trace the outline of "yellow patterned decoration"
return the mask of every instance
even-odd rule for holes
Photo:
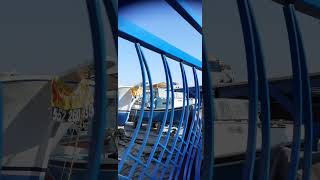
[[[68,85],[61,80],[57,78],[56,78],[52,80],[51,85],[52,96],[51,97],[51,106],[66,110],[71,109],[75,109],[82,108],[91,104],[93,104],[93,94],[90,90],[90,88],[88,80],[84,79],[80,81],[76,88],[71,87],[71,85]]]

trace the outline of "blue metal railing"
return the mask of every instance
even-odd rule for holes
[[[187,129],[188,124],[190,107],[189,100],[189,90],[186,76],[184,66],[190,64],[190,62],[180,60],[180,65],[183,84],[183,104],[181,117],[178,123],[177,132],[172,140],[171,136],[174,123],[175,111],[174,99],[175,97],[173,85],[173,81],[170,68],[167,61],[166,55],[161,54],[163,64],[165,72],[167,87],[167,96],[165,113],[161,122],[161,126],[151,151],[146,162],[141,157],[145,150],[152,124],[154,120],[152,116],[153,106],[154,103],[153,90],[150,71],[146,60],[139,43],[135,43],[136,50],[138,55],[141,69],[143,90],[142,100],[140,113],[136,128],[133,133],[130,141],[123,154],[120,156],[121,160],[119,164],[118,172],[121,179],[130,179],[136,176],[138,166],[141,166],[138,175],[139,179],[142,179],[146,177],[153,178],[157,177],[163,179],[167,174],[171,178],[175,177],[176,179],[180,176],[180,172],[184,172],[185,179],[189,179],[186,175],[190,176],[192,169],[194,160],[199,157],[201,158],[201,148],[200,144],[202,132],[201,130],[200,111],[200,93],[198,79],[196,72],[196,67],[192,65],[193,69],[196,95],[195,99],[196,103],[192,113],[192,117],[191,126]],[[145,130],[143,142],[140,146],[137,154],[133,156],[132,152],[143,122],[144,105],[146,102],[146,83],[145,71],[147,71],[150,91],[151,114],[147,123],[147,129]],[[129,162],[134,162],[130,164],[130,170],[126,175],[124,172],[124,165]],[[166,135],[162,137],[166,123],[169,124]],[[171,101],[171,107],[170,116],[168,115],[169,107],[169,98]],[[200,164],[198,160],[196,166],[199,169],[194,172],[200,172]],[[157,156],[155,155],[155,151],[160,148],[161,150]],[[183,125],[183,131],[182,135],[178,135],[182,127]],[[188,135],[186,141],[185,139],[185,135]],[[186,158],[186,161],[182,167],[185,158]],[[124,29],[119,28],[121,32]],[[149,43],[146,40],[144,44]],[[128,37],[128,34],[123,37]],[[160,141],[163,137],[163,142]]]
[[[190,179],[193,171],[195,178],[199,180],[202,155],[201,140],[202,142],[202,122],[200,116],[200,106],[201,106],[199,81],[195,69],[202,70],[202,63],[195,58],[157,37],[134,24],[120,17],[118,23],[119,23],[118,36],[135,43],[138,56],[140,62],[142,76],[145,76],[144,68],[150,74],[147,64],[140,45],[162,55],[161,56],[166,78],[166,87],[167,93],[166,106],[163,118],[160,122],[161,125],[146,161],[141,157],[146,148],[146,144],[149,137],[150,131],[152,124],[155,120],[151,114],[147,123],[147,127],[144,133],[144,138],[143,142],[140,146],[137,154],[133,155],[132,151],[141,128],[145,99],[141,104],[140,116],[138,116],[137,125],[132,135],[130,142],[126,148],[124,153],[120,156],[121,160],[119,164],[118,172],[121,179],[130,179],[138,177],[140,179],[148,178],[155,179],[175,178],[176,179],[183,177],[185,179]],[[177,118],[176,117],[174,100],[175,96],[173,84],[173,80],[167,57],[173,60],[180,62],[180,66],[183,85],[183,103],[181,115]],[[190,66],[193,70],[193,76],[195,84],[195,105],[190,104],[190,91],[184,66]],[[146,94],[145,90],[147,87],[145,77],[142,77],[143,93],[142,98],[146,99]],[[153,96],[151,76],[149,77],[150,96]],[[173,130],[175,119],[179,119],[176,129],[176,134],[173,134]],[[153,112],[153,97],[150,97],[150,106]],[[124,171],[125,165],[129,166],[129,170]],[[167,124],[166,135],[164,129]],[[169,99],[171,103],[169,106]]]

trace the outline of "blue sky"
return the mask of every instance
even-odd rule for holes
[[[147,2],[132,4],[123,8],[119,9],[119,16],[123,17],[157,36],[189,54],[202,61],[202,36],[187,23],[182,17],[163,1],[149,1]],[[118,45],[119,49],[118,60],[118,70],[119,86],[134,85],[141,82],[141,74],[137,54],[133,43],[119,37]],[[143,47],[143,51],[148,63],[149,67],[152,72],[153,83],[165,82],[165,78],[164,71],[160,54],[158,54]],[[181,85],[182,85],[181,75],[179,63],[168,58],[168,62],[172,73],[173,79]],[[189,3],[195,14],[201,18],[202,6],[199,2]],[[193,86],[193,82],[192,69],[186,66],[185,65],[187,76],[190,86]],[[199,80],[201,84],[201,73],[198,71]]]

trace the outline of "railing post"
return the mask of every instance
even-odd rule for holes
[[[147,143],[152,125],[154,108],[154,102],[153,85],[150,70],[148,66],[147,62],[139,44],[136,44],[136,47],[138,51],[140,51],[141,56],[147,73],[149,83],[150,97],[150,112],[147,129],[145,135],[144,133],[144,138],[139,150],[138,154],[136,158],[139,160],[144,150]],[[135,161],[129,173],[129,178],[131,178],[131,177],[135,171],[136,168],[139,162]],[[140,128],[140,125],[139,127],[136,128]]]
[[[107,100],[106,95],[107,88],[106,75],[106,47],[105,43],[103,23],[101,9],[101,0],[86,0],[87,8],[89,16],[91,31],[93,47],[94,55],[95,79],[94,104],[95,104],[94,111],[95,111],[94,118],[92,124],[92,130],[91,128],[92,135],[90,143],[89,155],[88,170],[88,179],[93,180],[97,179],[99,174],[100,167],[101,157],[104,141],[106,124],[107,120],[106,115]]]
[[[286,22],[290,47],[291,59],[292,64],[293,84],[294,111],[295,114],[294,117],[293,142],[291,154],[290,160],[291,158],[288,177],[289,180],[296,180],[296,171],[297,173],[300,157],[301,132],[302,115],[303,109],[302,85],[301,72],[301,67],[299,57],[300,59],[300,54],[298,45],[297,41],[296,29],[295,24],[293,18],[293,9],[292,5],[288,5],[283,8],[284,14]]]
[[[262,116],[261,117],[262,131],[261,154],[261,159],[260,174],[259,179],[264,180],[269,180],[270,158],[271,147],[270,136],[270,100],[268,80],[264,63],[264,58],[261,45],[260,38],[257,27],[254,13],[252,9],[250,1],[248,1],[248,6],[253,32],[253,36],[255,44],[256,59],[257,65],[258,84],[259,88],[259,98],[261,106],[261,112]]]
[[[170,85],[171,99],[171,108],[170,119],[169,126],[166,137],[165,138],[164,144],[160,145],[162,146],[162,149],[158,158],[158,162],[162,162],[162,159],[164,155],[165,151],[168,151],[167,145],[168,145],[170,139],[170,135],[172,128],[174,117],[174,93],[173,82],[171,72],[166,60],[165,56],[161,56],[165,59],[164,61],[166,65],[168,72],[169,81]],[[160,163],[157,163],[155,166],[154,170],[152,171],[152,175],[155,177],[157,174]],[[171,153],[170,151],[169,153]]]
[[[165,113],[163,117],[161,127],[158,134],[157,138],[154,144],[148,159],[146,165],[142,171],[140,177],[139,175],[139,179],[143,178],[144,174],[146,174],[146,172],[145,172],[150,166],[151,162],[154,158],[154,155],[157,148],[159,144],[161,139],[161,135],[164,129],[165,125],[167,121],[167,118],[169,106],[169,97],[170,99],[169,90],[169,86],[170,82],[169,81],[168,68],[166,64],[166,60],[164,57],[164,55],[162,55],[162,60],[165,72],[166,80],[166,104]]]
[[[256,131],[257,127],[258,107],[258,90],[257,71],[257,67],[255,47],[255,43],[253,35],[253,31],[248,2],[247,0],[237,0],[242,27],[247,59],[247,66],[249,89],[249,112],[248,129],[247,148],[245,164],[243,168],[243,180],[252,180],[254,171],[255,160],[256,154]]]
[[[179,162],[177,173],[175,179],[177,179],[181,171],[183,162],[186,154],[189,155],[191,155],[191,152],[188,152],[188,150],[189,146],[194,145],[194,136],[192,137],[192,141],[191,138],[192,133],[193,135],[193,131],[195,124],[196,111],[196,107],[198,100],[197,93],[195,96],[195,106],[192,113],[192,119],[190,124],[190,128],[189,129],[186,143],[182,156],[180,163]],[[183,177],[186,178],[186,168],[184,168],[184,170]],[[187,161],[185,165],[186,166],[187,166],[189,157],[187,157]],[[192,152],[192,148],[190,148],[191,150]],[[192,142],[190,142],[191,139]]]
[[[200,153],[202,152],[200,151],[196,151],[200,149],[201,150],[201,146],[199,146],[201,139],[202,131],[201,133],[202,123],[200,117],[201,98],[200,94],[198,78],[197,73],[195,68],[193,66],[193,71],[195,82],[195,93],[198,100],[197,99],[197,104],[195,104],[196,118],[196,129],[194,133],[194,137],[195,135],[197,139],[193,144],[193,146],[194,146],[189,156],[191,156],[191,162],[185,166],[188,167],[188,173],[187,177],[191,177],[191,174],[194,160],[197,153],[197,152]],[[195,166],[195,179],[198,179],[201,178],[196,176],[197,167],[197,163]],[[190,159],[190,157],[187,158]]]
[[[186,98],[183,100],[188,102],[186,104],[187,109],[184,115],[183,121],[184,127],[182,135],[180,140],[182,141],[177,149],[178,156],[177,154],[176,156],[173,163],[175,164],[175,166],[173,170],[171,170],[170,174],[169,179],[173,179],[174,172],[176,171],[175,179],[176,177],[176,180],[178,175],[179,177],[179,173],[178,171],[180,162],[178,162],[180,156],[183,157],[180,155],[182,154],[181,149],[185,143],[185,137],[187,130],[188,120],[190,107],[189,109],[189,92],[188,83],[184,67],[184,66],[180,61],[180,68],[181,70],[184,87],[185,92],[186,94]],[[181,161],[183,161],[183,160],[181,157]]]
[[[181,70],[181,72],[183,81],[183,104],[182,111],[179,122],[177,133],[175,137],[174,138],[173,145],[172,143],[171,149],[169,155],[166,160],[165,165],[161,173],[161,179],[163,178],[169,166],[171,161],[172,161],[171,159],[173,155],[173,153],[176,147],[175,147],[177,142],[179,138],[179,133],[181,129],[183,123],[185,110],[185,104],[186,88],[185,79],[184,75]],[[177,152],[176,156],[180,156],[179,155],[180,150],[179,152]],[[175,169],[175,164],[174,167],[171,171],[174,171]],[[163,54],[164,61],[166,59],[164,55]],[[180,66],[182,66],[182,63],[180,63]],[[182,144],[182,139],[181,142]],[[187,108],[189,108],[188,106]]]
[[[122,153],[120,164],[119,162],[118,173],[120,174],[123,168],[124,164],[127,159],[127,158],[131,156],[131,149],[133,148],[135,141],[137,137],[142,123],[144,112],[146,100],[146,84],[145,69],[144,64],[143,55],[140,50],[140,46],[137,42],[135,45],[139,60],[142,78],[143,93],[141,107],[140,113],[138,121],[137,126],[134,131],[132,135],[132,137],[127,148],[123,154]],[[120,175],[121,178],[125,178],[127,177],[123,176]]]
[[[301,69],[302,92],[303,97],[303,111],[302,116],[304,121],[305,129],[305,136],[304,134],[305,140],[304,146],[303,175],[303,180],[307,180],[311,179],[312,154],[313,136],[313,126],[312,128],[313,123],[312,112],[312,100],[310,82],[307,65],[305,52],[303,44],[302,37],[299,27],[298,20],[295,13],[293,6],[291,6],[293,21],[294,24],[296,29],[297,43],[299,52],[299,58]]]

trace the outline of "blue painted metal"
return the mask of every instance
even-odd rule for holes
[[[101,8],[101,0],[87,0],[86,3],[89,16],[91,30],[94,55],[95,79],[95,89],[94,98],[95,110],[94,119],[92,123],[92,135],[90,143],[88,169],[88,174],[87,178],[92,180],[97,179],[99,173],[101,157],[104,142],[106,123],[107,120],[105,111],[107,106],[106,89],[107,91],[106,72],[106,64],[105,60],[106,54],[106,49],[103,24]]]
[[[162,55],[162,60],[165,72],[166,80],[166,84],[168,84],[166,87],[166,103],[165,114],[164,114],[160,130],[159,131],[158,136],[152,149],[148,159],[146,165],[142,171],[141,175],[140,175],[139,179],[143,179],[144,175],[145,174],[147,169],[150,167],[151,161],[155,158],[154,155],[157,148],[160,142],[161,138],[161,134],[162,134],[167,121],[167,118],[169,106],[169,87],[170,81],[169,83],[168,67],[166,63],[166,58],[165,60],[164,55]]]
[[[177,61],[181,61],[190,66],[194,66],[198,69],[202,69],[202,62],[199,60],[179,49],[170,44],[154,35],[148,32],[136,25],[132,23],[121,17],[119,17],[118,22],[118,34],[119,36],[132,42],[138,42],[143,46],[147,48],[160,54],[164,54],[168,57]]]
[[[177,12],[196,30],[201,34],[202,34],[202,24],[201,19],[194,14],[192,10],[189,6],[186,1],[182,0],[166,0],[167,3]]]
[[[118,21],[119,25],[118,36],[135,43],[139,43],[143,46],[157,53],[161,54],[166,74],[167,89],[170,87],[172,97],[171,101],[174,102],[174,95],[173,82],[168,64],[166,58],[167,57],[180,62],[181,73],[183,78],[183,99],[184,97],[182,114],[181,115],[179,113],[180,121],[177,129],[178,133],[183,125],[182,136],[177,133],[170,144],[170,149],[169,146],[170,136],[173,125],[175,111],[170,111],[171,116],[169,122],[167,121],[168,107],[168,98],[166,104],[166,110],[158,136],[146,163],[138,157],[131,155],[128,149],[132,147],[131,140],[129,145],[121,159],[119,168],[123,168],[123,163],[129,158],[134,161],[134,168],[130,169],[129,177],[121,173],[119,169],[119,177],[122,179],[130,179],[134,171],[136,163],[143,167],[143,169],[140,174],[139,179],[143,179],[145,176],[152,179],[157,178],[164,178],[168,169],[170,173],[169,179],[178,179],[179,177],[185,157],[189,162],[184,164],[184,176],[189,173],[190,176],[193,161],[196,159],[195,179],[200,179],[200,171],[202,156],[201,157],[202,142],[201,144],[202,138],[201,130],[202,126],[199,112],[200,112],[201,101],[199,99],[195,105],[195,106],[190,127],[188,127],[189,113],[189,94],[190,94],[186,75],[183,66],[187,65],[200,70],[202,69],[202,62],[150,33],[146,31],[134,24],[120,17]],[[179,11],[183,10],[185,14],[183,15],[191,15],[190,17],[194,18],[195,16],[191,14],[191,11],[184,2],[179,1]],[[166,124],[170,124],[168,130],[163,142],[160,141],[162,133]],[[195,95],[200,98],[200,88],[198,84]],[[155,155],[155,151],[160,148],[162,150],[156,159]],[[152,171],[149,166],[155,161],[154,169]],[[198,29],[201,34],[201,25],[198,24]],[[174,103],[171,104],[171,109],[174,109]],[[140,127],[141,123],[138,119],[138,127]],[[195,23],[200,23],[197,20],[193,19]],[[165,163],[163,161],[164,157],[166,157]],[[194,118],[196,114],[199,118]],[[167,92],[167,98],[169,96],[168,91]],[[153,101],[150,106],[153,107]],[[135,135],[132,139],[136,139]],[[174,154],[176,158],[172,158]],[[187,101],[186,106],[185,105],[185,101]]]
[[[258,81],[256,76],[257,74],[257,64],[256,59],[255,44],[251,19],[250,12],[247,0],[237,0],[238,7],[241,20],[245,45],[246,49],[247,63],[248,78],[249,86],[249,117],[248,128],[247,149],[245,162],[245,166],[243,168],[243,179],[248,180],[252,180],[253,176],[255,162],[256,152],[256,131],[257,127],[258,107]]]
[[[312,155],[313,137],[313,130],[312,105],[311,93],[310,82],[307,65],[305,52],[303,44],[301,32],[300,31],[297,17],[296,17],[294,8],[291,6],[292,15],[294,24],[296,29],[297,43],[298,46],[301,70],[302,91],[303,95],[303,118],[305,130],[305,137],[304,149],[303,172],[303,179],[306,180],[310,180],[311,178]],[[319,10],[320,12],[320,7]]]
[[[144,135],[143,141],[139,149],[139,151],[136,157],[136,158],[140,159],[143,152],[147,143],[150,132],[152,125],[153,114],[154,108],[154,100],[153,85],[150,71],[149,67],[142,50],[139,44],[135,44],[137,49],[140,53],[146,70],[148,78],[149,83],[150,97],[150,103],[151,105],[150,110],[150,114],[148,124],[146,131]],[[131,178],[137,167],[138,163],[136,161],[131,168],[128,177]],[[141,126],[137,126],[137,129],[141,128],[139,127]],[[174,112],[173,110],[172,112]]]
[[[185,146],[186,144],[185,137],[187,132],[188,120],[190,110],[189,105],[189,92],[188,83],[185,71],[184,66],[181,62],[180,65],[180,67],[183,79],[184,89],[185,89],[187,104],[186,102],[187,108],[187,109],[184,116],[183,125],[184,127],[182,135],[180,138],[180,142],[181,141],[176,150],[177,155],[176,155],[174,160],[172,164],[176,166],[174,168],[170,173],[169,179],[173,179],[174,173],[175,172],[176,172],[175,177],[177,179],[179,175],[178,168],[177,164],[180,164],[181,161],[183,161],[182,155],[183,155],[181,151],[184,144]],[[179,157],[181,157],[180,162],[178,161],[179,159]]]
[[[0,162],[2,162],[3,156],[3,122],[4,124],[3,115],[3,85],[1,81],[0,82]],[[0,180],[2,176],[2,163],[0,163]]]
[[[200,94],[199,85],[197,74],[195,68],[193,68],[193,72],[195,81],[195,85],[196,93],[198,98],[197,100],[197,104],[195,104],[196,114],[196,129],[194,132],[195,136],[193,137],[197,137],[197,140],[194,142],[192,151],[191,152],[191,158],[190,163],[185,166],[185,171],[186,169],[186,167],[188,167],[187,173],[187,177],[191,177],[191,175],[193,164],[195,158],[197,153],[200,153],[201,155],[201,146],[198,145],[200,145],[202,132],[201,130],[202,128],[202,124],[200,116],[201,98]],[[198,170],[199,171],[200,167],[196,165],[195,166],[195,174]],[[199,179],[201,177],[199,176],[195,176],[195,179]],[[187,161],[188,162],[190,158],[190,156],[189,154]],[[199,169],[197,169],[198,167]]]
[[[157,161],[162,163],[162,161],[165,151],[168,151],[169,154],[174,153],[170,151],[167,148],[169,141],[172,128],[174,116],[174,111],[171,111],[170,118],[169,126],[164,142],[161,146],[162,146],[162,149],[158,158],[156,159]],[[166,60],[165,56],[161,56],[165,59],[164,61],[166,65],[168,72],[169,81],[170,85],[171,99],[171,109],[174,109],[174,93],[173,82],[171,72]],[[155,167],[152,172],[152,176],[155,177],[158,175],[159,167],[160,163],[157,163],[155,166]]]
[[[119,177],[119,178],[124,179],[129,178],[121,174],[124,164],[129,156],[130,158],[131,156],[131,154],[130,154],[138,135],[142,122],[142,120],[144,112],[146,100],[146,83],[145,70],[143,56],[140,50],[140,46],[139,43],[136,43],[135,45],[139,60],[141,71],[142,78],[143,94],[141,106],[140,117],[137,123],[137,127],[134,131],[132,135],[132,139],[131,139],[127,148],[121,157],[121,162],[120,160],[118,169]]]
[[[214,98],[213,85],[211,80],[209,67],[208,64],[208,60],[205,43],[203,39],[202,49],[203,53],[203,94],[207,94],[207,98],[204,98],[204,120],[205,118],[204,125],[204,145],[205,143],[206,147],[204,150],[204,154],[205,154],[203,162],[203,170],[204,168],[202,179],[213,179],[214,177],[214,123],[215,119]]]
[[[301,70],[300,63],[299,56],[300,58],[298,47],[296,31],[295,24],[293,20],[293,12],[292,5],[288,5],[283,8],[286,23],[287,25],[288,37],[290,44],[291,60],[292,64],[293,80],[293,85],[294,93],[293,91],[294,103],[294,111],[295,113],[294,118],[293,141],[292,149],[291,154],[291,159],[288,178],[290,180],[296,180],[296,173],[298,169],[300,154],[301,134],[302,112],[302,91]]]
[[[194,144],[194,140],[196,136],[194,133],[194,128],[196,121],[195,122],[196,114],[196,108],[198,101],[197,93],[196,92],[195,99],[195,107],[193,108],[192,115],[191,125],[190,126],[185,146],[185,148],[183,150],[181,161],[180,161],[178,166],[177,171],[175,178],[176,179],[178,179],[178,177],[180,174],[182,167],[183,160],[185,159],[187,153],[187,157],[187,158],[191,157],[189,155],[191,154],[188,149],[191,149],[192,151],[192,147]],[[186,178],[186,169],[184,169],[184,173],[183,176],[185,180]],[[187,161],[185,167],[186,167],[188,163]],[[191,138],[192,135],[192,140]]]
[[[173,154],[174,150],[176,147],[177,142],[179,139],[179,133],[183,124],[184,120],[185,108],[185,103],[186,97],[185,99],[186,94],[186,90],[187,88],[185,82],[184,75],[181,70],[181,73],[183,81],[183,109],[181,114],[179,123],[177,132],[178,132],[175,137],[172,145],[171,148],[170,152],[165,162],[165,167],[162,169],[160,178],[163,179],[166,172],[169,167]],[[172,171],[176,170],[175,169],[175,167],[170,170]],[[178,151],[176,156],[179,156],[179,152]],[[166,61],[164,55],[163,57],[164,61]],[[180,63],[180,68],[182,65],[182,63]],[[189,108],[188,106],[187,108]],[[187,100],[188,102],[188,99]]]
[[[257,27],[254,13],[251,6],[250,1],[248,1],[248,7],[252,26],[256,57],[259,92],[260,96],[259,97],[261,104],[261,116],[262,132],[261,153],[261,157],[260,174],[259,179],[264,180],[269,180],[270,168],[270,154],[271,150],[270,131],[270,105],[269,86],[264,63],[264,58],[261,46],[259,33]]]

